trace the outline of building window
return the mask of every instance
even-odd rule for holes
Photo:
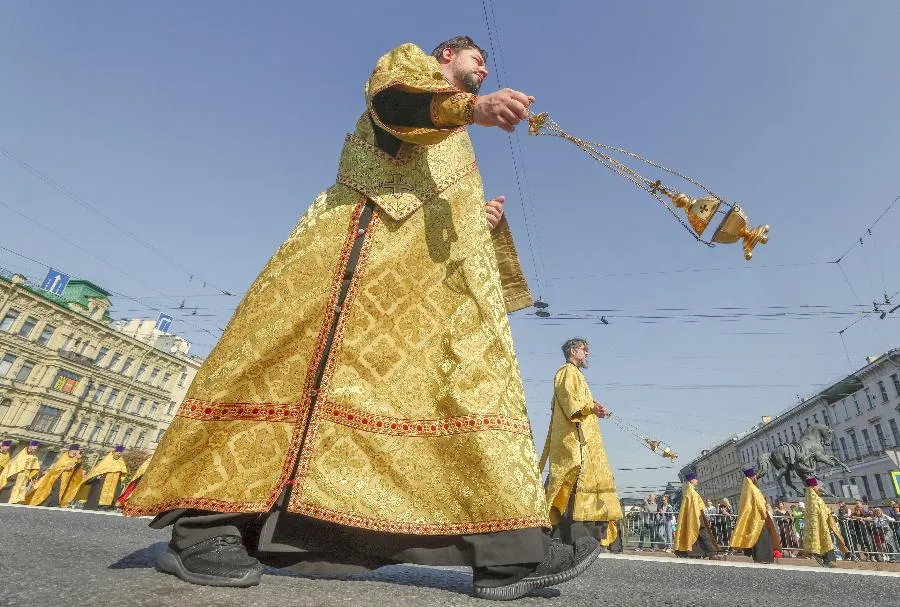
[[[174,400],[172,402],[171,400],[167,409],[166,415],[170,416],[173,415],[174,410],[177,404]]]
[[[108,386],[100,384],[102,385],[98,385],[93,394],[92,402],[99,403],[101,399],[103,394]]]
[[[844,461],[850,460],[846,442],[844,437],[841,436],[839,440]]]
[[[814,413],[814,424],[819,424],[818,414],[816,413]]]
[[[34,361],[25,361],[16,374],[15,381],[20,382],[25,382],[30,375],[35,365]]]
[[[158,403],[154,402],[148,412],[147,417],[151,419],[154,419],[159,407]]]
[[[120,427],[118,424],[113,424],[109,429],[103,442],[107,444],[112,444],[118,434]]]
[[[129,442],[133,432],[133,428],[127,428],[124,435],[123,434],[122,444],[123,446],[127,446],[128,442]]]
[[[137,372],[135,376],[135,379],[139,381],[141,380],[145,372],[146,372],[147,366],[146,364],[141,364],[139,367]]]
[[[2,422],[4,417],[12,406],[12,400],[9,398],[0,399],[0,422]]]
[[[90,341],[85,341],[82,345],[79,352],[80,354],[84,355],[86,351],[90,345]]]
[[[23,338],[28,339],[37,324],[37,319],[33,317],[29,316],[22,325],[18,331],[18,335]]]
[[[54,381],[53,389],[67,394],[71,394],[80,380],[80,376],[64,370],[59,370]]]
[[[882,480],[879,474],[875,473],[874,477],[879,494],[878,498],[886,498],[888,497],[886,493],[883,485]]]
[[[893,437],[895,447],[900,447],[900,429],[898,429],[898,425],[894,419],[890,419],[888,423]]]
[[[157,443],[160,442],[165,432],[165,429],[160,429],[158,432],[158,434],[156,440]]]
[[[83,439],[88,427],[88,420],[82,420],[79,425],[78,429],[75,435],[75,439]]]
[[[868,408],[870,409],[874,409],[875,407],[874,399],[873,398],[868,387],[864,387],[864,391],[868,404]]]
[[[794,443],[797,439],[796,438],[796,434],[792,425],[790,428],[791,434],[791,438]]]
[[[881,451],[884,451],[887,447],[884,433],[882,427],[880,423],[875,423],[874,427]]]
[[[145,398],[141,398],[134,413],[136,415],[141,415],[146,404],[146,400]]]
[[[6,354],[0,362],[0,378],[4,378],[16,360],[16,356],[10,354]]]
[[[145,441],[146,435],[146,431],[141,431],[139,435],[135,444],[135,449],[141,449],[143,446]]]
[[[827,427],[831,427],[831,422],[828,414],[826,409],[823,409],[822,413],[824,422]]]
[[[187,370],[183,370],[179,379],[178,384],[179,387],[184,387],[187,379],[188,374]],[[898,395],[900,395],[900,384],[896,384],[898,376],[894,375],[895,385],[897,385]]]
[[[856,459],[858,460],[861,459],[861,454],[859,444],[855,433],[850,433],[850,437],[854,450]]]
[[[863,501],[866,502],[870,501],[873,498],[870,486],[867,475],[862,475],[861,477],[863,485],[865,492],[865,496],[863,496]]]
[[[833,495],[837,495],[837,493],[835,489],[835,486],[833,482],[829,482],[829,486],[831,494]]]
[[[150,376],[147,381],[148,384],[153,385],[161,369],[157,368],[153,368],[151,372]]]
[[[113,354],[108,365],[107,366],[108,369],[113,370],[116,365],[121,358],[121,354],[119,353],[113,353]]]
[[[6,314],[0,322],[0,330],[9,332],[12,326],[18,317],[20,313],[18,310],[13,309],[9,309]]]
[[[862,433],[864,444],[866,448],[866,454],[873,452],[870,436],[868,430],[869,429],[862,429]]]
[[[115,403],[119,396],[120,390],[116,389],[112,389],[109,394],[106,401],[106,406],[113,407]]]
[[[124,400],[121,408],[121,412],[128,413],[134,399],[134,395],[130,394],[127,394]]]
[[[171,373],[165,373],[162,378],[161,387],[164,389],[168,389],[170,380],[171,380]]]
[[[122,375],[126,375],[132,366],[134,362],[134,357],[127,357],[124,363],[120,372]]]
[[[95,356],[94,364],[99,366],[108,353],[110,348],[101,347],[96,357]]]
[[[897,373],[890,375],[897,396],[900,396],[900,376],[899,378]]]
[[[55,331],[55,327],[46,323],[43,328],[41,333],[36,341],[39,345],[47,345],[53,335]]]
[[[888,403],[889,399],[887,391],[883,381],[878,381],[877,383],[883,403]]]
[[[92,430],[89,438],[89,442],[95,442],[102,428],[103,423],[98,421]]]
[[[859,402],[856,394],[853,394],[852,396],[854,403],[856,409],[857,415],[861,415],[861,410]]]
[[[30,424],[29,429],[37,432],[52,433],[61,417],[61,410],[57,408],[44,405],[39,405],[38,411]]]

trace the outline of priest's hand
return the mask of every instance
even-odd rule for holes
[[[595,415],[599,418],[603,418],[607,417],[612,413],[602,404],[594,401],[593,411]]]
[[[527,116],[528,107],[535,101],[534,97],[528,96],[521,92],[507,88],[476,98],[473,114],[473,122],[478,125],[490,127],[497,126],[508,132],[513,132],[516,125]]]
[[[505,201],[505,196],[499,196],[489,201],[485,202],[485,210],[490,230],[494,230],[500,222],[503,214],[503,205]]]

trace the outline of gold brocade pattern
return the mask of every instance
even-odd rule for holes
[[[464,126],[473,123],[474,107],[477,96],[471,93],[460,92],[456,93],[439,93],[434,95],[430,107],[430,114],[433,124],[440,128]]]
[[[744,549],[751,549],[756,545],[763,530],[770,534],[774,550],[780,550],[780,538],[768,513],[765,497],[754,482],[749,478],[745,477],[743,481],[737,519],[730,543],[731,548]]]
[[[566,363],[557,372],[554,379],[554,393],[550,425],[539,467],[541,471],[549,460],[550,472],[546,492],[546,499],[550,509],[551,522],[557,523],[561,514],[566,510],[572,489],[577,484],[572,519],[579,521],[615,521],[623,518],[621,507],[597,418],[592,409],[594,401],[587,383],[580,369],[570,363]]]
[[[122,476],[128,473],[127,465],[121,456],[117,457],[115,452],[111,452],[98,462],[85,476],[76,492],[75,500],[86,500],[89,495],[90,489],[89,481],[100,476],[104,476],[98,504],[105,506],[113,505],[116,491],[119,487]]]
[[[34,477],[39,471],[40,465],[36,456],[27,452],[27,449],[23,448],[8,463],[0,474],[0,488],[4,487],[11,477],[15,477],[15,481],[11,490],[9,500],[9,504],[22,503],[25,498],[27,481]]]
[[[700,517],[704,515],[704,504],[702,499],[691,482],[687,482],[684,486],[682,500],[677,521],[677,526],[674,538],[674,550],[689,552],[697,540],[700,532]]]
[[[28,505],[41,505],[49,498],[55,484],[59,479],[59,502],[61,507],[66,507],[74,499],[83,479],[84,473],[81,464],[80,457],[71,457],[68,452],[63,452],[53,465],[38,481],[25,497],[24,503]]]
[[[808,486],[805,493],[805,502],[803,544],[803,550],[808,554],[824,555],[835,548],[831,537],[833,533],[838,542],[840,550],[844,553],[849,552],[845,542],[840,532],[834,514],[818,493]]]
[[[398,158],[421,158],[416,176],[407,171],[402,181],[428,183],[449,176],[445,187],[433,188],[417,209],[396,219],[379,203],[366,230],[357,230],[371,183],[359,183],[360,191],[340,183],[320,195],[251,286],[223,335],[192,384],[187,401],[164,436],[142,480],[126,503],[126,515],[151,514],[177,507],[228,512],[268,511],[289,481],[294,484],[288,511],[368,529],[421,534],[458,534],[546,526],[545,505],[507,316],[497,257],[484,212],[484,194],[467,135],[461,132],[445,146],[430,145],[418,150],[414,136],[407,138]],[[368,89],[402,80],[408,91],[434,76],[407,78],[403,72],[415,58],[428,57],[401,47],[398,60],[381,60]],[[355,134],[361,154],[378,152],[367,120],[362,120]],[[336,306],[355,241],[363,240],[343,305]],[[432,129],[436,144],[455,132]],[[324,373],[316,388],[316,372],[324,361]],[[386,73],[392,64],[405,66],[394,75]],[[336,322],[331,348],[325,351],[329,333]],[[432,69],[431,61],[423,61],[418,71]],[[465,432],[455,425],[475,421]]]

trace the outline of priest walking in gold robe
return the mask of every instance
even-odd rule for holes
[[[845,554],[849,551],[839,529],[835,515],[821,497],[821,490],[815,477],[808,477],[806,480],[804,520],[803,547],[804,552],[815,559],[819,564],[825,567],[835,567],[836,557],[834,547],[833,535],[841,551]]]
[[[570,543],[583,536],[595,537],[604,546],[612,551],[621,552],[621,531],[617,525],[623,516],[612,472],[608,461],[598,420],[608,415],[606,408],[594,400],[581,369],[588,367],[589,345],[584,338],[572,338],[563,343],[562,350],[566,362],[556,373],[554,380],[554,394],[551,405],[551,419],[539,466],[541,472],[549,461],[550,468],[546,491],[550,522],[553,526],[553,536]]]
[[[13,440],[5,440],[0,443],[0,481],[5,481],[4,471],[11,458],[10,450],[13,444]],[[0,482],[0,487],[4,486],[5,482]]]
[[[8,463],[0,473],[0,503],[8,503],[15,504],[24,502],[26,494],[30,486],[31,480],[40,472],[40,464],[36,452],[40,444],[38,441],[31,441],[27,447],[20,450]]]
[[[87,474],[77,492],[75,500],[85,500],[84,509],[93,510],[111,510],[116,508],[116,502],[122,492],[122,479],[128,472],[127,466],[122,456],[124,449],[124,445],[119,445],[98,462]]]
[[[83,479],[82,456],[79,445],[71,444],[68,451],[60,454],[55,462],[37,482],[25,498],[25,504],[52,507],[67,507],[74,499]]]
[[[153,527],[173,526],[172,542],[157,563],[161,569],[196,585],[251,586],[260,582],[260,561],[301,571],[371,568],[394,563],[471,566],[474,572],[474,595],[489,599],[514,599],[534,589],[560,583],[584,571],[600,550],[596,540],[582,541],[574,548],[548,539],[546,509],[507,313],[532,304],[502,209],[503,197],[486,201],[467,126],[474,124],[511,131],[526,115],[533,98],[512,89],[477,95],[487,73],[484,53],[470,38],[462,36],[443,42],[430,55],[407,43],[380,58],[365,87],[365,111],[344,143],[336,184],[320,194],[250,288],[201,370],[124,511],[131,515],[157,514]]]
[[[745,476],[743,482],[738,511],[738,516],[730,542],[730,546],[734,549],[742,549],[758,563],[774,563],[775,550],[781,551],[779,535],[774,522],[769,514],[765,498],[757,485],[758,479],[755,469],[749,468],[743,471]]]
[[[706,517],[703,499],[696,490],[695,486],[698,482],[696,473],[692,472],[685,475],[685,480],[674,540],[674,554],[682,557],[718,559],[719,547],[715,540]]]

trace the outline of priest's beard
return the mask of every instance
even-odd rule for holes
[[[473,73],[455,73],[455,78],[464,91],[474,94],[477,94],[482,84],[478,77]]]

